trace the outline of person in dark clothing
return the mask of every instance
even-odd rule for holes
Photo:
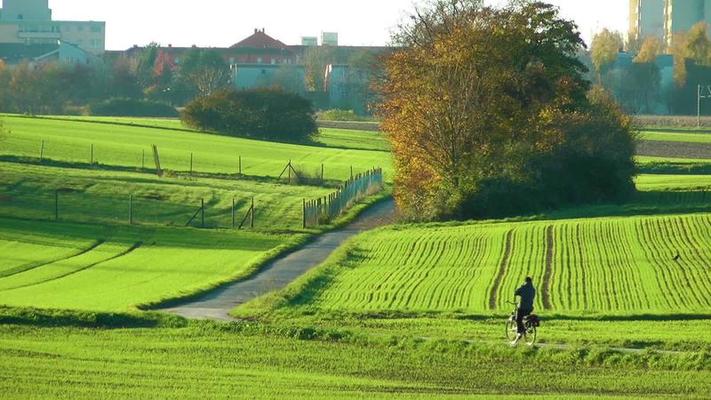
[[[536,294],[536,290],[533,285],[531,277],[526,277],[524,284],[515,291],[515,297],[520,297],[521,301],[519,303],[516,314],[517,331],[518,333],[517,337],[513,344],[516,344],[521,338],[526,331],[523,321],[525,317],[533,313],[534,307],[533,308]]]

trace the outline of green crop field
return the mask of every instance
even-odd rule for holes
[[[294,304],[307,308],[356,312],[389,311],[420,312],[487,312],[509,309],[505,302],[513,300],[513,292],[527,274],[534,276],[538,285],[537,309],[561,313],[635,314],[654,313],[710,313],[711,297],[705,295],[711,288],[711,214],[661,217],[632,217],[510,223],[491,223],[456,226],[432,226],[384,229],[361,237],[352,244],[344,257],[333,264],[325,266],[305,283],[294,296]],[[681,260],[673,260],[678,251]]]
[[[387,179],[391,179],[390,152],[377,150],[359,150],[363,148],[382,148],[385,144],[380,134],[356,133],[357,137],[345,140],[343,132],[335,132],[324,140],[337,148],[276,143],[183,131],[80,121],[4,116],[4,122],[11,133],[0,149],[0,155],[39,158],[42,151],[44,159],[66,162],[88,164],[91,160],[91,146],[94,146],[94,162],[108,166],[131,168],[141,168],[145,162],[146,168],[151,168],[153,160],[151,145],[158,145],[161,165],[164,169],[187,172],[190,168],[190,157],[193,152],[193,170],[205,173],[236,174],[239,170],[239,157],[242,157],[242,174],[263,177],[278,177],[290,159],[298,170],[313,175],[319,175],[323,163],[325,180],[345,180],[352,172],[357,173],[377,167],[383,167]]]
[[[642,131],[640,134],[640,139],[652,141],[677,142],[692,143],[704,143],[706,144],[711,143],[711,134],[707,133],[697,133],[689,132],[689,133],[649,131]]]

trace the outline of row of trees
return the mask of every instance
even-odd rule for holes
[[[230,68],[218,53],[208,50],[194,49],[188,52],[179,67],[168,57],[161,53],[156,44],[151,44],[143,50],[138,58],[121,57],[117,59],[88,65],[49,63],[36,65],[26,63],[10,67],[0,61],[0,111],[7,112],[40,114],[53,113],[77,113],[82,106],[112,98],[147,99],[175,105],[184,105],[195,97],[209,94],[230,84]]]
[[[416,14],[412,24],[403,26],[396,39],[404,47],[388,60],[382,111],[384,128],[390,134],[397,172],[395,195],[402,212],[409,218],[426,220],[451,218],[498,217],[571,204],[622,199],[634,192],[634,140],[629,121],[602,89],[590,90],[586,66],[577,58],[584,45],[574,23],[560,18],[556,7],[538,2],[515,2],[501,9],[486,7],[476,0],[438,0]]]
[[[711,42],[708,24],[699,23],[686,32],[675,37],[671,48],[667,49],[660,39],[654,37],[646,38],[639,42],[630,42],[625,44],[620,33],[604,30],[595,36],[591,46],[590,63],[595,75],[590,78],[608,89],[628,112],[651,114],[663,113],[687,115],[696,113],[696,95],[697,85],[708,85],[711,81]],[[670,79],[664,84],[658,56],[668,53],[673,61]],[[632,63],[622,63],[618,62],[624,48],[632,59]],[[711,114],[711,104],[707,104],[702,111],[706,114]]]

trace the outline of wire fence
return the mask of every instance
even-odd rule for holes
[[[377,168],[355,176],[345,182],[343,186],[335,192],[327,196],[309,201],[304,200],[303,210],[303,224],[304,228],[316,226],[329,223],[339,216],[356,202],[368,196],[379,192],[383,187],[383,174],[382,169]]]
[[[268,225],[271,221],[271,216],[258,213],[255,199],[251,197],[224,199],[220,198],[196,199],[187,199],[181,202],[159,196],[151,197],[128,195],[124,197],[104,196],[94,193],[88,193],[72,189],[63,188],[57,190],[34,193],[30,196],[20,196],[0,193],[0,216],[4,217],[54,222],[145,225],[180,226],[188,226],[200,228],[211,228],[242,229],[253,228],[260,221]],[[298,216],[283,223],[298,224]]]

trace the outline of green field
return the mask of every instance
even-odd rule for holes
[[[302,201],[330,193],[335,183],[358,171],[381,165],[392,179],[391,159],[384,136],[367,132],[324,129],[316,145],[300,146],[208,135],[183,129],[177,120],[90,117],[102,123],[13,117],[4,118],[13,132],[0,149],[0,390],[0,399],[52,398],[85,399],[107,398],[384,399],[568,399],[707,398],[711,390],[711,341],[708,337],[711,305],[711,177],[700,160],[638,158],[641,166],[653,166],[637,178],[638,194],[623,204],[594,204],[501,221],[391,226],[358,236],[322,264],[284,290],[266,295],[232,312],[246,319],[231,323],[199,322],[140,310],[202,292],[227,281],[246,278],[279,253],[299,245],[328,227],[301,229]],[[537,348],[511,348],[503,337],[504,318],[511,310],[512,291],[528,273],[535,277],[539,292],[536,309],[543,319]],[[313,173],[325,162],[327,187],[298,185],[275,179],[290,158],[301,171]],[[150,165],[150,144],[159,145],[163,167],[173,171],[160,178],[140,166],[143,149]],[[254,229],[232,230],[231,201],[235,200],[238,220],[245,215],[253,197],[257,207]],[[206,204],[205,229],[198,229],[200,218],[185,227],[203,200]],[[245,177],[236,177],[237,155],[243,156]],[[195,174],[188,174],[189,152],[194,152]],[[129,196],[133,196],[133,226],[128,223]],[[45,140],[44,163],[38,162],[40,140]],[[55,221],[55,191],[59,190],[59,221]],[[88,164],[91,143],[99,165]]]
[[[242,157],[242,174],[258,177],[278,177],[290,159],[297,170],[313,175],[319,175],[324,164],[324,179],[345,181],[350,175],[352,166],[354,174],[378,167],[383,167],[387,180],[391,179],[390,152],[376,150],[358,150],[362,148],[382,148],[384,141],[379,135],[376,140],[371,139],[375,134],[357,133],[355,138],[343,140],[343,132],[335,132],[324,140],[337,148],[276,143],[214,135],[207,135],[196,132],[77,121],[7,116],[3,119],[11,133],[0,149],[0,155],[19,157],[39,158],[43,140],[44,144],[43,155],[44,159],[73,163],[89,163],[91,159],[91,146],[94,146],[94,161],[105,166],[141,169],[145,162],[146,168],[153,168],[152,145],[158,145],[161,165],[164,169],[176,171],[190,171],[190,155],[193,153],[193,170],[205,173],[236,174],[239,170],[239,157]]]
[[[256,205],[255,228],[265,230],[300,229],[302,225],[302,201],[330,194],[334,189],[309,186],[286,185],[269,182],[181,177],[158,177],[149,174],[72,168],[51,167],[14,163],[0,162],[0,189],[3,196],[0,200],[0,216],[33,219],[55,219],[55,192],[59,189],[59,216],[62,221],[102,223],[128,223],[129,213],[129,196],[133,196],[133,221],[138,224],[150,224],[184,226],[200,207],[204,200],[206,207],[206,226],[229,228],[232,223],[232,201],[235,201],[236,219],[238,225],[247,214],[253,197]],[[198,217],[192,226],[198,226],[201,222]]]
[[[15,306],[112,311],[130,310],[143,303],[154,303],[210,287],[219,282],[237,278],[251,272],[263,260],[297,241],[304,239],[304,235],[284,236],[251,232],[242,232],[229,234],[193,229],[121,227],[63,223],[59,224],[0,218],[0,248],[7,249],[0,264],[0,296],[2,304]]]
[[[711,215],[701,214],[689,216],[610,218],[516,223],[497,223],[434,227],[390,228],[362,236],[351,245],[346,255],[317,272],[294,293],[291,305],[318,310],[354,312],[392,311],[407,312],[450,312],[483,313],[509,309],[505,301],[512,301],[515,288],[529,275],[534,276],[538,284],[537,309],[556,313],[633,314],[710,313],[711,297],[705,295],[711,288]],[[673,261],[677,251],[682,260]]]
[[[665,398],[705,398],[710,388],[708,362],[689,354],[623,353],[595,347],[547,348],[532,350],[465,342],[389,337],[364,337],[353,331],[263,325],[256,323],[215,324],[202,322],[184,323],[173,320],[171,325],[151,328],[95,329],[65,327],[47,328],[17,325],[0,325],[0,368],[4,371],[0,386],[4,398],[248,398],[271,399],[295,398],[314,399],[352,398],[367,399],[523,399],[532,397],[546,399]],[[653,329],[655,325],[642,323],[637,327]],[[108,318],[88,316],[92,320],[112,320]],[[469,322],[472,327],[482,324]]]
[[[708,144],[711,143],[711,134],[707,133],[695,133],[691,132],[689,133],[649,131],[642,131],[640,134],[640,139],[644,140],[655,141],[673,142],[696,143]]]

